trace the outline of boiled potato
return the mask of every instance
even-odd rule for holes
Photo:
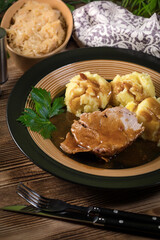
[[[65,103],[67,107],[67,111],[68,111],[74,114],[78,117],[83,113],[92,112],[102,109],[104,109],[107,105],[110,99],[111,95],[111,87],[110,83],[105,80],[104,78],[97,74],[92,74],[89,72],[83,72],[73,77],[70,81],[66,86],[65,99]]]
[[[149,97],[144,100],[137,106],[136,115],[138,119],[139,122],[142,123],[145,128],[144,133],[143,131],[142,138],[144,139],[153,141],[157,142],[160,147],[160,102],[155,98],[153,98]]]
[[[150,75],[146,74],[148,73],[143,73],[133,72],[133,73],[121,76],[119,75],[116,76],[111,83],[112,89],[112,93],[111,104],[114,106],[118,106],[120,105],[125,107],[128,103],[132,102],[134,103],[138,103],[144,100],[145,98],[150,97],[154,97],[155,95],[155,88],[151,79]]]
[[[138,104],[132,101],[128,103],[125,107],[130,111],[135,113],[137,109],[138,105]]]

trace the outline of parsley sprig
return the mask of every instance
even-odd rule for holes
[[[64,97],[57,97],[52,104],[52,100],[50,92],[46,91],[45,89],[39,88],[33,88],[31,92],[30,96],[34,104],[34,109],[29,108],[25,108],[23,113],[22,114],[17,120],[21,122],[24,126],[28,127],[33,131],[37,132],[42,135],[43,139],[51,138],[51,136],[52,132],[56,130],[56,126],[51,123],[50,118],[63,112],[64,112]]]

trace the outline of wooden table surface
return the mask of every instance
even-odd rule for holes
[[[9,79],[2,87],[3,94],[0,97],[0,207],[15,204],[27,204],[16,192],[17,183],[21,182],[25,183],[39,193],[47,197],[57,198],[68,202],[68,203],[86,206],[92,205],[119,209],[123,210],[160,216],[160,187],[155,187],[147,189],[131,191],[102,190],[71,183],[56,177],[44,171],[31,162],[19,149],[14,142],[10,134],[7,126],[6,109],[8,98],[15,84],[22,75],[23,73],[13,64],[12,59],[8,59],[8,67]],[[136,240],[147,239],[153,239],[151,238],[143,237],[106,230],[77,223],[67,222],[67,221],[45,218],[34,216],[26,215],[0,210],[0,239],[7,240],[47,240],[56,239],[71,240],[100,239],[119,240],[132,239]],[[66,49],[73,47],[72,40]]]

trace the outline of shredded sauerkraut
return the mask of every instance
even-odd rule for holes
[[[41,56],[50,52],[60,46],[64,42],[66,30],[65,32],[65,22],[60,11],[55,9],[52,9],[50,5],[45,3],[41,3],[34,1],[29,1],[23,5],[22,8],[17,11],[13,17],[11,25],[7,31],[7,37],[8,43],[12,49],[14,49],[17,53],[22,54],[28,56]]]

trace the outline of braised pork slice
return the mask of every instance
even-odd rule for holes
[[[89,149],[79,146],[78,145],[73,136],[69,131],[66,136],[66,137],[65,141],[61,143],[61,147],[63,150],[64,151],[70,154],[74,154],[78,152],[86,152],[90,151]]]
[[[98,111],[91,113],[86,113],[82,114],[79,120],[74,121],[71,127],[71,133],[68,133],[64,142],[61,143],[61,147],[66,153],[73,154],[79,152],[85,152],[90,151],[101,157],[106,156],[112,156],[120,152],[133,142],[144,130],[141,123],[139,124],[135,115],[127,109],[122,107],[114,107],[112,108],[107,108],[102,112]]]

